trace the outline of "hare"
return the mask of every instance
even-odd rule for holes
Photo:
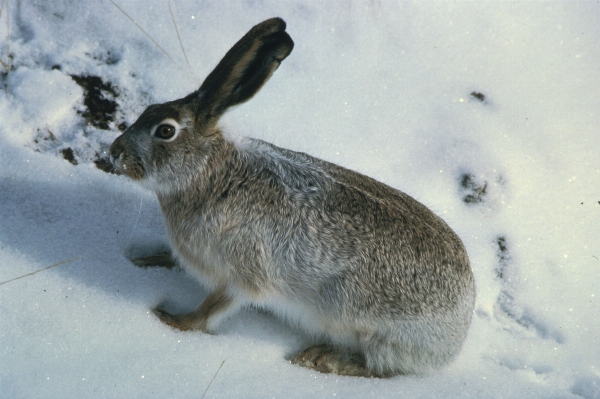
[[[159,306],[153,311],[162,322],[178,330],[214,331],[221,319],[244,306],[254,306],[272,311],[308,333],[319,343],[294,355],[290,362],[322,372],[356,376],[385,377],[401,374],[425,373],[447,364],[459,353],[471,321],[475,295],[474,280],[466,251],[459,237],[429,209],[406,194],[356,172],[301,153],[283,149],[257,139],[229,139],[216,124],[226,109],[249,100],[260,89],[295,46],[282,19],[272,18],[255,26],[226,53],[198,90],[181,99],[151,106],[110,146],[110,157],[115,169],[156,192],[165,220],[173,257],[211,290],[209,296],[191,313],[172,315]]]

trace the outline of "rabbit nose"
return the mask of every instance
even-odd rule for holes
[[[116,159],[119,159],[121,153],[123,152],[124,146],[122,142],[122,137],[120,136],[114,141],[110,147],[109,151],[109,155],[111,163],[114,165]]]

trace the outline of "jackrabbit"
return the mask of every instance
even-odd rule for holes
[[[181,99],[148,107],[134,124],[115,140],[110,149],[111,162],[119,171],[156,192],[165,220],[173,255],[183,268],[199,278],[212,291],[193,313],[173,315],[158,306],[154,311],[161,321],[179,330],[212,331],[223,318],[243,306],[251,305],[270,310],[308,332],[321,343],[293,355],[291,362],[326,373],[384,377],[398,374],[423,373],[445,365],[459,353],[471,321],[475,295],[474,280],[465,248],[457,235],[429,209],[406,194],[351,170],[255,139],[229,140],[216,125],[227,108],[247,101],[260,89],[295,46],[282,19],[274,18],[256,25],[229,50],[198,90]]]

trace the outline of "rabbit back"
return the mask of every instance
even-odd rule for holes
[[[251,138],[235,145],[221,137],[223,158],[208,166],[190,194],[159,197],[167,221],[174,250],[188,269],[213,286],[227,286],[240,301],[267,308],[297,323],[310,333],[327,336],[334,343],[358,348],[381,373],[400,369],[404,372],[422,372],[446,363],[458,353],[470,323],[474,300],[474,282],[467,254],[458,236],[439,218],[410,196],[356,172]],[[406,355],[407,348],[419,348],[412,357]],[[386,352],[393,362],[388,364]]]

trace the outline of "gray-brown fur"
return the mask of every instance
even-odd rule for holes
[[[272,310],[325,342],[309,348],[292,358],[292,362],[321,371],[352,375],[375,376],[428,372],[446,364],[457,355],[467,334],[474,306],[475,288],[467,254],[460,239],[440,218],[409,196],[361,174],[315,158],[250,138],[233,143],[215,125],[226,108],[247,100],[262,86],[294,46],[281,19],[270,19],[256,26],[229,51],[198,91],[182,99],[149,107],[140,117],[111,147],[111,157],[118,170],[156,191],[165,219],[174,255],[185,269],[197,276],[214,291],[195,312],[174,316],[158,308],[155,312],[163,322],[179,329],[212,330],[221,318],[247,304]],[[153,135],[154,128],[162,122],[176,126],[176,136],[165,141]]]

